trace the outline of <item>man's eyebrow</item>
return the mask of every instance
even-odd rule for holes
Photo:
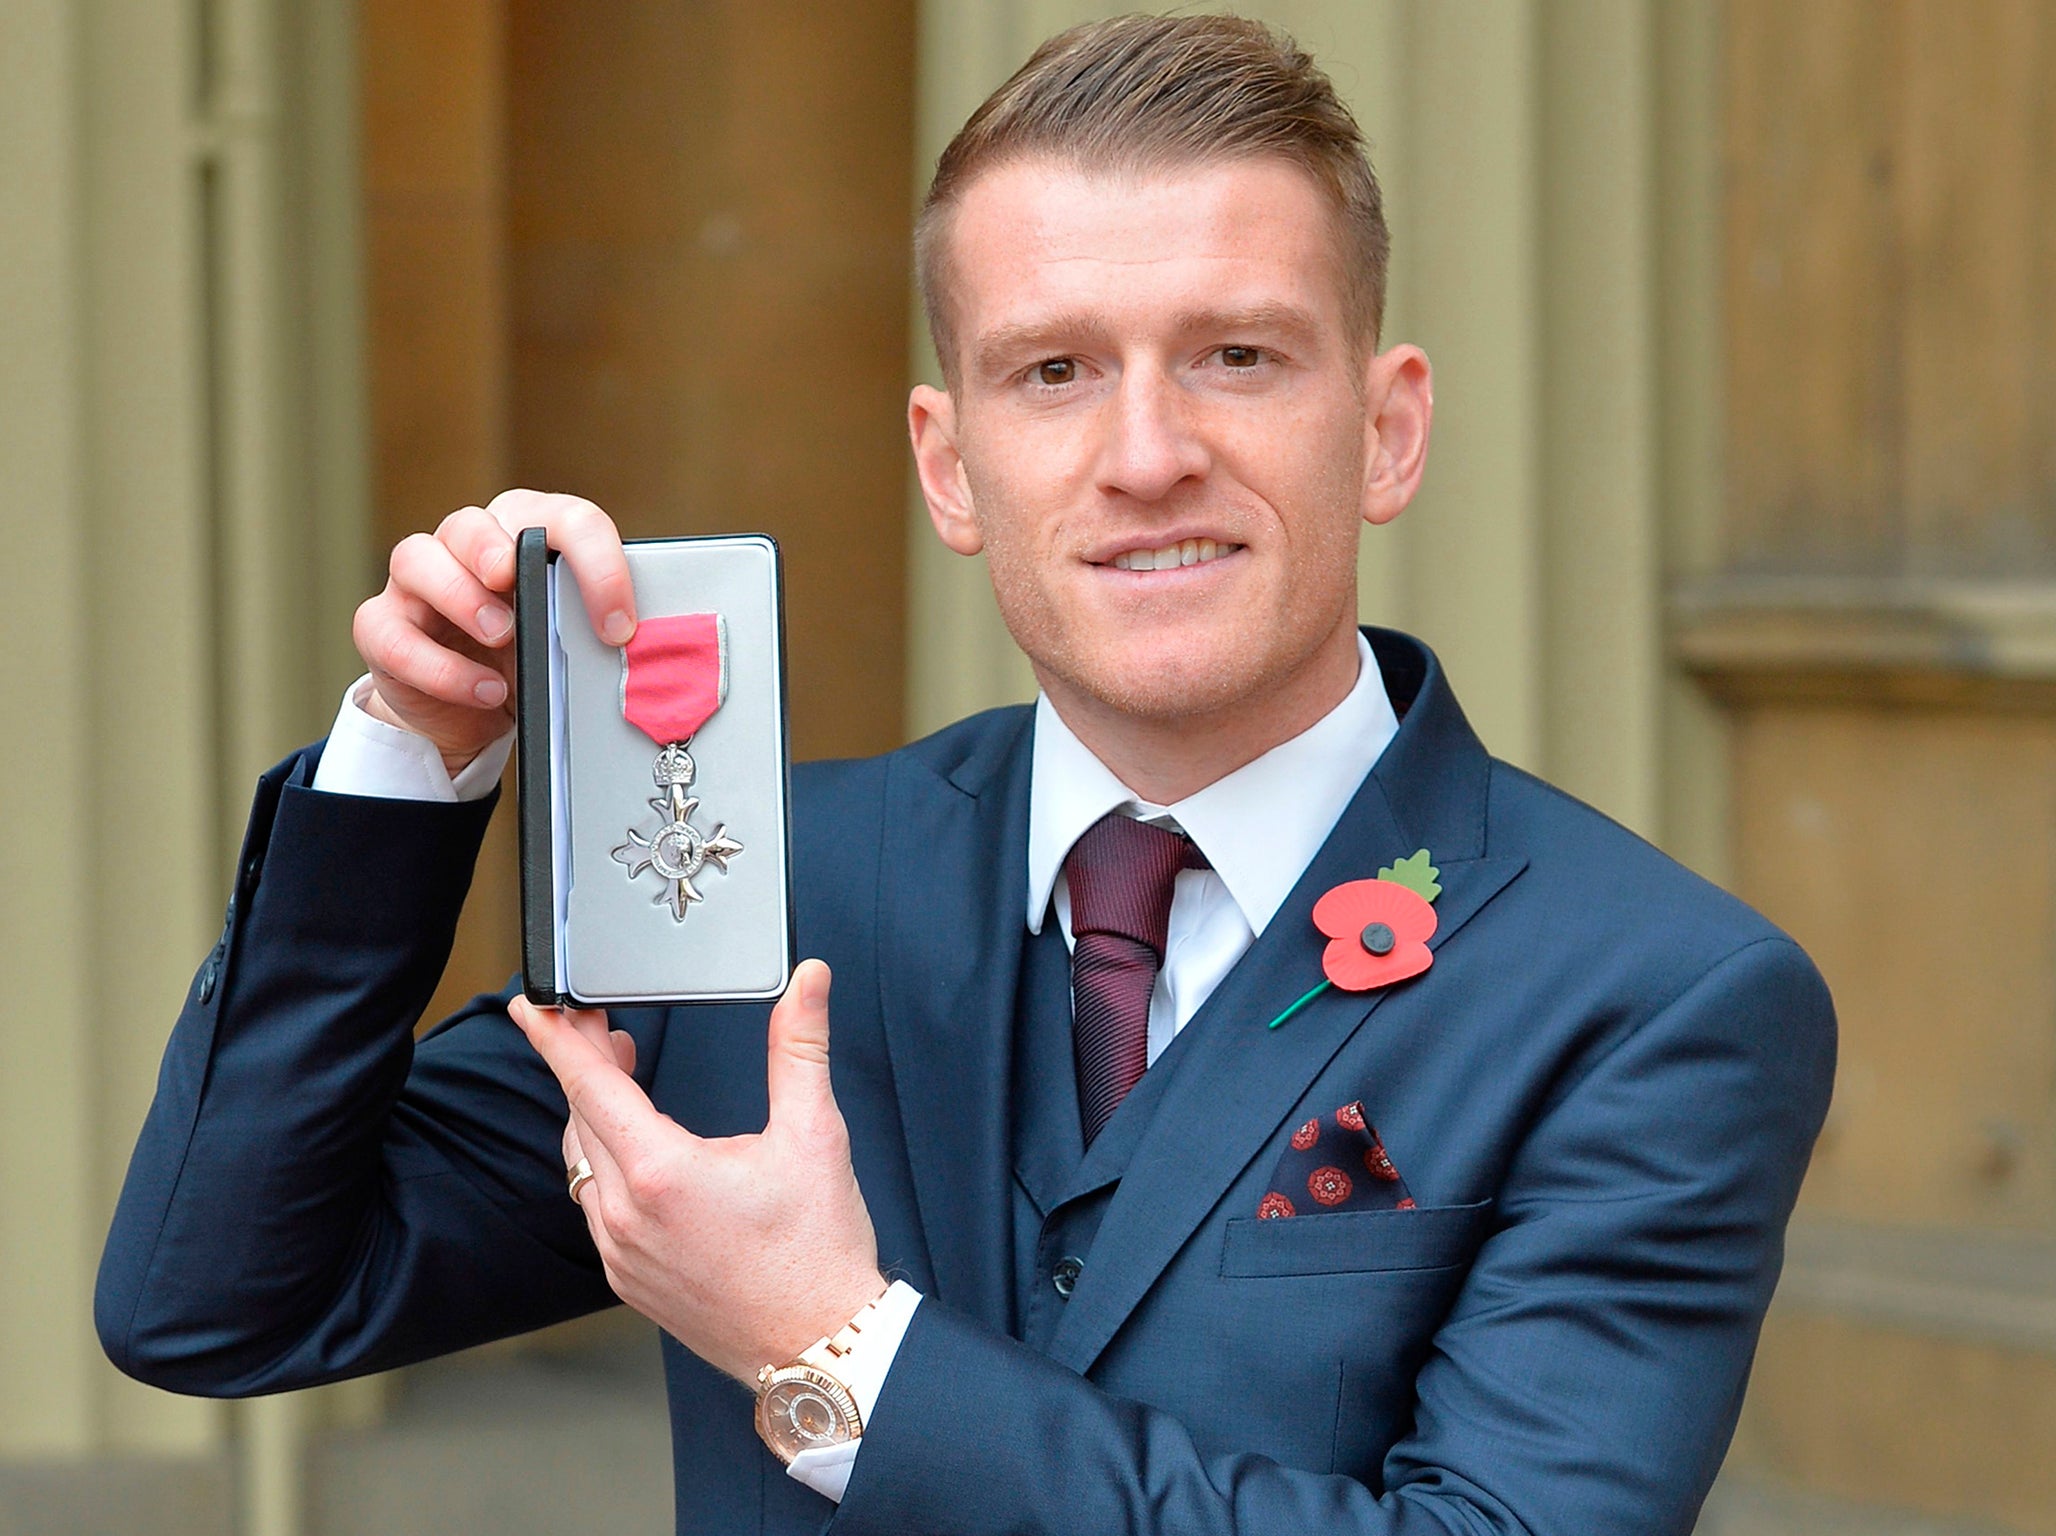
[[[1105,344],[1111,334],[1101,319],[1086,312],[1070,312],[1041,317],[1035,320],[1001,325],[976,337],[972,345],[972,361],[979,372],[990,372],[1004,367],[1023,355],[1055,354],[1076,346]]]
[[[1100,317],[1083,311],[1062,313],[998,326],[974,339],[971,349],[973,369],[982,375],[1002,371],[1021,357],[1060,353],[1081,346],[1090,347],[1105,344],[1113,333]],[[1314,314],[1296,305],[1280,302],[1261,302],[1243,307],[1194,309],[1179,314],[1173,322],[1177,334],[1232,341],[1239,336],[1282,335],[1301,344],[1318,341],[1323,329]]]
[[[1179,315],[1176,324],[1181,334],[1212,334],[1231,341],[1238,334],[1282,333],[1301,342],[1317,339],[1321,333],[1321,325],[1312,313],[1298,306],[1281,302],[1263,302],[1240,308],[1192,310]]]

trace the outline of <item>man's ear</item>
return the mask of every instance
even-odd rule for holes
[[[908,409],[909,432],[917,470],[931,522],[943,543],[955,553],[975,556],[982,548],[982,535],[977,524],[973,501],[959,448],[954,400],[949,394],[926,385],[917,385],[911,392]]]
[[[1401,343],[1371,358],[1366,368],[1366,468],[1362,516],[1373,525],[1388,523],[1403,511],[1416,494],[1424,472],[1433,414],[1431,367],[1424,353],[1416,346]]]

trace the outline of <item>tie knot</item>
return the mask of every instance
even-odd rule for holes
[[[1063,863],[1070,897],[1072,934],[1101,933],[1117,935],[1148,946],[1161,960],[1166,946],[1168,923],[1176,877],[1181,869],[1208,867],[1206,859],[1188,837],[1116,812],[1108,814],[1086,831],[1073,846]]]

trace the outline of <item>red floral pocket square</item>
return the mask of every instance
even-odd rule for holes
[[[1344,1105],[1331,1114],[1308,1120],[1296,1129],[1272,1174],[1256,1213],[1262,1219],[1335,1211],[1415,1209],[1414,1201],[1359,1101]]]

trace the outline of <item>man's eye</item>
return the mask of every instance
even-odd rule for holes
[[[1230,345],[1221,349],[1220,355],[1224,364],[1231,369],[1247,369],[1257,367],[1263,359],[1262,351],[1256,347]]]
[[[1035,375],[1038,381],[1044,385],[1061,386],[1074,381],[1076,373],[1075,360],[1059,358],[1044,361],[1036,366]]]

